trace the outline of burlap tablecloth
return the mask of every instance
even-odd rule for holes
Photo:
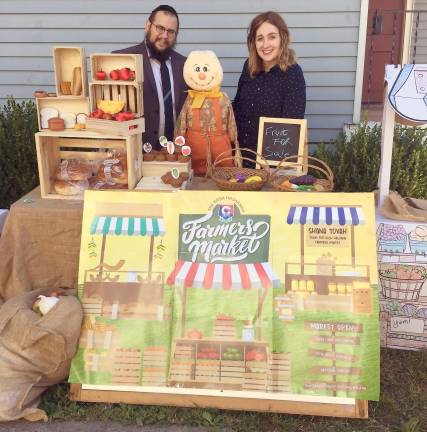
[[[40,195],[40,189],[38,187],[12,205],[7,221],[0,239],[0,305],[10,298],[18,294],[36,289],[64,287],[77,288],[80,244],[83,207],[83,201],[63,199],[42,199]],[[191,190],[219,190],[213,181],[195,177],[189,186]],[[269,192],[272,188],[267,185],[263,188]],[[133,193],[145,193],[140,190]]]
[[[39,187],[13,204],[0,239],[0,305],[8,299],[18,294],[36,289],[65,286],[77,289],[78,266],[83,205],[83,201],[67,200],[41,199]]]

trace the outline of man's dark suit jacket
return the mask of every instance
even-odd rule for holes
[[[158,130],[159,126],[159,102],[155,80],[146,47],[145,42],[140,44],[113,52],[118,53],[142,54],[143,58],[143,72],[144,76],[143,91],[144,114],[145,120],[145,132],[143,135],[143,142],[150,142],[153,146],[153,148],[157,148],[159,134]],[[175,106],[175,111],[177,118],[180,113],[182,107],[187,96],[186,92],[188,88],[183,77],[183,68],[186,58],[175,51],[171,51],[171,62],[173,75]]]

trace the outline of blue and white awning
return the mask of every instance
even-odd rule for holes
[[[92,222],[90,230],[90,234],[109,235],[147,236],[163,236],[165,232],[164,220],[162,218],[136,217],[95,216]]]
[[[321,224],[332,225],[361,225],[365,224],[365,218],[361,207],[338,207],[304,206],[292,206],[289,211],[287,218],[287,224],[310,224],[317,225]]]

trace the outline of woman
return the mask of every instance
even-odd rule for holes
[[[247,42],[249,53],[249,58],[245,63],[239,80],[237,93],[233,103],[234,111],[238,129],[238,137],[241,148],[246,147],[256,151],[257,146],[259,117],[300,118],[304,117],[306,101],[305,81],[301,68],[296,62],[295,52],[290,47],[290,37],[288,27],[279,14],[269,11],[256,16],[252,21],[248,31]]]

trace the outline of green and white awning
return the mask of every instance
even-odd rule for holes
[[[90,230],[90,234],[107,235],[117,235],[140,236],[163,236],[165,233],[164,219],[155,217],[125,217],[121,216],[117,217],[111,216],[95,216],[92,222]]]

